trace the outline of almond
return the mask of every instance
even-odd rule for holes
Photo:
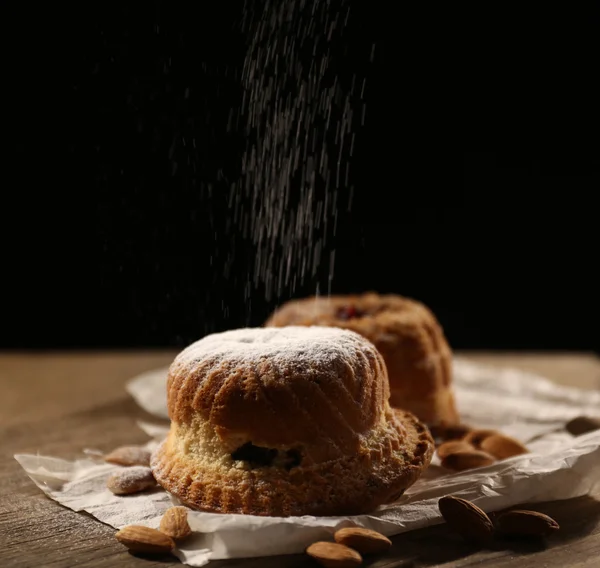
[[[157,554],[161,554],[169,552],[174,548],[174,542],[170,537],[157,530],[148,527],[135,525],[131,525],[125,527],[117,532],[115,536],[118,541],[134,552]]]
[[[464,499],[452,496],[442,497],[438,502],[439,510],[449,527],[467,540],[480,541],[486,541],[492,538],[494,528],[493,523],[485,512],[474,504]]]
[[[568,422],[565,427],[568,432],[575,436],[577,436],[596,430],[600,429],[600,419],[586,416],[581,416],[573,419]]]
[[[348,527],[337,530],[334,535],[334,540],[338,543],[349,547],[357,551],[362,554],[373,554],[383,552],[389,549],[393,543],[385,536],[375,531],[360,527]]]
[[[176,506],[167,509],[162,518],[160,524],[160,531],[169,536],[174,540],[181,540],[189,536],[192,532],[187,519],[188,512],[186,508],[181,506]]]
[[[464,424],[458,424],[446,427],[444,433],[444,439],[448,441],[449,440],[456,440],[464,438],[471,430],[472,432],[472,427]]]
[[[474,451],[475,449],[472,445],[468,443],[461,440],[453,440],[442,443],[437,449],[438,458],[443,459],[452,453],[459,451]]]
[[[534,511],[524,510],[512,510],[500,514],[497,519],[497,525],[500,532],[508,536],[547,536],[560,529],[559,524],[553,519],[545,514]]]
[[[149,467],[140,466],[133,466],[122,470],[110,476],[107,481],[107,486],[110,491],[116,495],[127,495],[137,493],[153,487],[157,484]]]
[[[494,434],[483,439],[480,446],[482,451],[484,451],[495,457],[496,459],[501,460],[523,454],[528,453],[528,449],[520,442],[507,436],[500,434]]]
[[[449,454],[441,461],[442,468],[443,467],[457,471],[462,471],[490,465],[495,462],[494,457],[487,453],[479,450],[472,450],[468,451],[460,450]]]
[[[327,568],[350,568],[358,566],[362,563],[362,557],[358,552],[342,544],[321,541],[312,544],[306,549],[306,553],[323,566]]]
[[[448,425],[442,425],[438,424],[429,426],[429,430],[434,438],[443,441],[462,439],[466,434],[472,430],[470,426],[462,424]]]
[[[133,466],[138,465],[145,466],[149,466],[151,453],[149,450],[139,446],[123,446],[116,449],[104,456],[104,460],[109,463],[125,466]]]
[[[464,436],[463,441],[469,443],[475,447],[475,448],[479,448],[483,440],[488,437],[492,435],[499,434],[498,430],[488,429],[475,429],[472,430]]]

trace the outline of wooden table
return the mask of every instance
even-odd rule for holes
[[[0,354],[0,560],[0,567],[79,566],[120,568],[124,567],[177,566],[180,562],[170,559],[143,559],[130,555],[114,538],[114,530],[89,516],[64,508],[44,495],[30,480],[12,457],[14,453],[40,453],[67,458],[76,457],[84,446],[107,450],[122,444],[146,442],[147,438],[135,425],[135,420],[148,418],[124,390],[123,385],[130,378],[140,372],[168,365],[175,352],[119,352],[79,353],[18,353]],[[477,550],[453,536],[443,524],[393,537],[394,546],[387,555],[364,565],[385,568],[412,566],[461,566],[528,567],[600,566],[600,500],[587,497],[535,506],[536,509],[550,514],[559,521],[562,530],[544,546],[521,544],[489,550]],[[560,383],[586,388],[600,388],[600,361],[593,354],[467,354],[461,354],[475,361],[498,366],[510,366],[540,373]],[[317,565],[302,555],[213,562],[210,567],[241,567],[290,568]]]

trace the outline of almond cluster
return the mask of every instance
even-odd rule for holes
[[[140,446],[123,446],[116,449],[103,457],[105,462],[121,466],[124,468],[110,476],[107,481],[107,486],[110,491],[116,495],[128,495],[138,493],[156,487],[156,482],[150,468],[150,451]]]
[[[438,440],[439,444],[436,449],[438,457],[440,458],[442,467],[455,471],[462,471],[490,465],[497,461],[528,453],[528,449],[520,442],[496,430],[486,429],[471,429],[465,426],[443,429],[439,429],[433,433]]]
[[[323,541],[315,542],[306,549],[306,553],[325,568],[349,568],[361,565],[363,561],[363,555],[372,555],[387,551],[392,545],[391,541],[383,535],[375,531],[360,527],[349,527],[340,529],[334,533],[334,542]]]
[[[123,528],[117,532],[115,536],[118,541],[127,547],[130,551],[145,554],[165,554],[171,552],[175,545],[175,541],[180,541],[188,537],[192,532],[187,519],[187,509],[184,507],[176,506],[168,509],[164,514],[161,520],[159,530],[144,526],[138,525],[130,525]]]
[[[159,530],[140,525],[132,525],[126,526],[117,532],[115,536],[117,540],[133,552],[145,554],[165,554],[171,552],[176,542],[187,538],[192,532],[187,519],[187,511],[185,507],[176,506],[168,509],[161,519]],[[104,461],[113,464],[123,466],[121,470],[110,476],[107,480],[107,488],[116,495],[132,495],[156,487],[156,482],[150,468],[150,452],[145,448],[138,446],[123,446],[116,449],[104,456]]]
[[[501,512],[497,515],[494,523],[484,511],[470,501],[454,496],[448,496],[440,499],[438,503],[439,510],[450,529],[457,533],[466,540],[471,542],[484,543],[491,541],[497,535],[512,537],[543,537],[551,535],[559,529],[558,523],[549,516],[539,512],[530,510],[520,510],[514,509]]]

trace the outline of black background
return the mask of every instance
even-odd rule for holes
[[[205,4],[128,1],[55,6],[3,5],[5,52],[5,138],[10,150],[4,156],[1,216],[3,258],[1,348],[180,347],[206,333],[244,325],[259,325],[276,305],[257,291],[250,306],[243,298],[253,249],[225,226],[231,214],[226,199],[228,183],[240,175],[241,135],[226,129],[228,113],[241,102],[239,71],[246,50],[239,25],[244,2]],[[357,152],[352,165],[353,207],[339,210],[337,235],[327,245],[337,251],[333,293],[374,290],[407,294],[428,304],[439,317],[454,348],[481,349],[598,349],[598,243],[597,194],[600,187],[594,80],[594,17],[585,13],[545,11],[527,14],[488,6],[488,11],[410,12],[355,2],[344,51],[337,61],[340,74],[367,73],[367,121],[357,138]],[[327,265],[316,279],[308,280],[295,293],[296,297],[327,289]],[[378,46],[373,64],[366,62],[373,42]],[[233,247],[237,248],[228,271],[223,266]]]

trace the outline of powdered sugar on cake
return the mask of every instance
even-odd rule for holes
[[[279,364],[284,365],[307,362],[318,363],[330,363],[336,361],[354,362],[357,355],[371,352],[376,355],[375,347],[367,340],[355,332],[338,328],[319,326],[289,326],[280,328],[243,328],[209,335],[187,347],[178,355],[173,364],[176,367],[190,365],[201,360],[214,360],[227,361],[233,364],[255,363],[265,359],[270,359]]]

